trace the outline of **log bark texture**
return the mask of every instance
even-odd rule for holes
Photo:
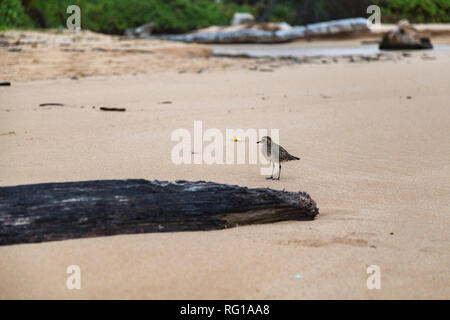
[[[316,204],[305,192],[287,192],[264,188],[251,189],[244,187],[200,181],[195,182],[183,181],[169,182],[165,181],[129,180],[102,180],[78,182],[53,183],[0,187],[0,245],[6,245],[123,234],[225,229],[239,225],[266,223],[287,220],[311,220],[319,213]]]
[[[296,26],[292,27],[283,23],[279,24],[280,30],[274,31],[255,29],[256,25],[243,26],[243,29],[236,30],[236,27],[223,27],[219,30],[215,31],[199,31],[191,33],[178,35],[162,35],[147,37],[153,39],[199,43],[280,43],[292,41],[305,38],[334,36],[339,35],[343,35],[352,33],[369,32],[367,25],[367,19],[363,18],[350,18],[346,19],[336,20],[310,24],[306,26]]]

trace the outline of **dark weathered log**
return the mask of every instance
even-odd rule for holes
[[[251,189],[244,187],[200,181],[195,182],[179,181],[174,182],[138,180],[103,180],[93,181],[58,183],[49,183],[8,187],[0,187],[0,245],[5,245],[122,234],[177,231],[222,229],[239,225],[264,223],[288,220],[312,220],[318,213],[318,208],[308,194],[273,190],[266,188]]]
[[[123,112],[127,110],[125,108],[121,108],[105,107],[100,107],[100,110],[103,111],[108,111],[119,112]]]
[[[64,104],[60,103],[42,103],[38,105],[41,107],[52,106],[64,106]]]

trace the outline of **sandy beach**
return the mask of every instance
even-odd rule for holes
[[[159,49],[169,44],[160,42],[149,56],[145,51],[126,52],[134,58],[125,62],[123,52],[86,49],[97,62],[85,68],[76,51],[66,52],[60,50],[41,64],[48,51],[2,52],[1,69],[14,71],[2,74],[2,81],[12,81],[11,87],[0,87],[0,186],[50,182],[135,178],[167,180],[186,179],[308,192],[318,205],[320,213],[314,221],[300,221],[240,227],[218,231],[125,235],[0,247],[0,299],[325,299],[404,299],[450,299],[450,183],[450,51],[428,51],[352,63],[344,59],[296,63],[278,60],[217,58],[205,46],[186,46],[186,50]],[[260,165],[175,165],[171,160],[171,133],[180,127],[192,131],[195,119],[203,121],[203,128],[280,129],[280,143],[302,160],[284,165],[281,181],[268,181],[259,173]],[[68,290],[66,267],[79,264],[82,274],[82,290]],[[381,290],[368,290],[366,267],[377,264],[381,271]],[[126,112],[103,112],[98,109],[103,106],[126,108]],[[61,106],[39,107],[48,102],[65,104]],[[54,63],[66,64],[67,69],[54,68]],[[450,44],[444,36],[439,43]]]

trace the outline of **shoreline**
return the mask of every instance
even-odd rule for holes
[[[180,73],[220,72],[226,70],[253,69],[266,71],[272,69],[269,65],[286,66],[301,63],[366,62],[370,61],[401,60],[405,55],[432,56],[446,50],[390,51],[381,51],[374,49],[374,45],[363,45],[370,39],[326,40],[305,41],[301,40],[285,44],[217,45],[202,45],[163,41],[139,39],[130,40],[84,31],[79,34],[58,34],[35,32],[10,31],[1,33],[8,44],[0,48],[3,58],[0,62],[0,67],[3,71],[0,77],[1,81],[19,81],[70,78],[74,80],[95,76],[115,76],[127,74],[135,75],[148,73],[174,71]],[[431,41],[436,45],[445,48],[450,47],[450,37],[439,37]],[[271,57],[263,56],[253,57],[252,55],[261,55],[259,51],[268,52]]]

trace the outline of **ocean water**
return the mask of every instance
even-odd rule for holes
[[[220,55],[247,55],[251,57],[303,57],[307,56],[311,57],[316,56],[367,56],[382,53],[393,52],[391,51],[384,51],[379,49],[377,44],[359,45],[331,46],[325,46],[321,45],[315,46],[289,43],[291,44],[228,44],[212,45],[215,54]],[[423,50],[423,52],[428,52],[446,50],[450,50],[450,45],[437,45],[431,50]]]

